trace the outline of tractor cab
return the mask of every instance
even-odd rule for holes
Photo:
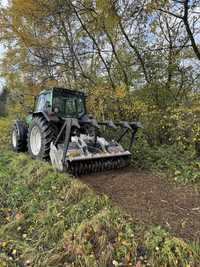
[[[36,100],[34,113],[42,112],[53,113],[51,112],[56,113],[59,117],[66,118],[75,118],[79,119],[84,115],[86,114],[85,100],[85,96],[84,93],[60,88],[54,88],[50,90],[45,90],[40,93]]]

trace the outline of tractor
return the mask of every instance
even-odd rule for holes
[[[62,88],[52,88],[44,90],[35,98],[34,111],[27,116],[25,121],[17,120],[13,123],[11,141],[14,152],[28,152],[33,159],[46,160],[50,160],[53,166],[56,170],[61,172],[66,171],[70,171],[73,175],[78,176],[88,173],[120,168],[125,167],[129,164],[131,157],[131,148],[134,142],[137,130],[142,126],[137,122],[120,121],[115,123],[112,121],[103,121],[99,122],[91,115],[87,113],[86,104],[86,95],[82,92],[74,91]],[[117,140],[112,140],[108,141],[102,133],[107,127],[120,132],[117,136]],[[120,143],[125,136],[129,136],[130,140],[130,145],[126,151]]]

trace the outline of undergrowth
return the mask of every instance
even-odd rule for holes
[[[193,146],[184,147],[180,144],[165,145],[155,146],[150,146],[145,140],[144,136],[141,134],[139,134],[136,142],[133,148],[132,153],[133,157],[132,158],[132,163],[134,167],[148,170],[157,172],[166,176],[170,176],[173,179],[178,183],[183,184],[194,184],[200,182],[200,159],[197,157]]]
[[[198,246],[194,246],[170,235],[162,229],[155,227],[148,229],[141,224],[135,223],[133,219],[128,216],[110,202],[106,196],[97,196],[88,186],[66,174],[56,174],[47,163],[33,161],[26,155],[20,154],[16,155],[10,152],[1,151],[0,158],[0,266],[11,267],[34,266],[38,267],[81,266],[89,267],[124,266],[134,266],[140,258],[142,266],[165,267],[198,266],[200,259]]]
[[[12,120],[9,118],[6,117],[2,118],[1,116],[0,121],[0,152],[3,149],[8,148],[8,147],[10,143],[10,139],[11,125]]]

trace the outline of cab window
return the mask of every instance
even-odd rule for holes
[[[64,117],[68,117],[79,118],[85,113],[84,101],[81,97],[77,96],[64,96],[58,95],[54,97],[54,108],[58,108],[59,110],[59,114]]]

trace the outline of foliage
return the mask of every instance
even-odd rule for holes
[[[11,120],[10,122],[8,118],[1,118],[0,121],[0,133],[1,131],[0,140],[0,151],[4,148],[8,148],[8,147],[10,143],[10,134]]]
[[[190,6],[172,1],[161,1],[157,2],[153,1],[126,1],[126,4],[122,4],[118,1],[84,1],[72,3],[71,1],[43,1],[39,0],[26,2],[19,0],[9,2],[7,6],[0,9],[0,36],[7,49],[1,65],[1,74],[9,84],[15,74],[27,85],[45,86],[48,81],[54,80],[69,88],[90,88],[97,84],[99,80],[115,89],[120,86],[124,86],[129,90],[135,87],[138,89],[151,88],[151,97],[159,100],[161,96],[176,100],[183,99],[194,89],[198,88],[199,78],[193,59],[198,58],[199,50],[196,44],[196,38],[198,31],[198,19],[196,15],[197,2],[193,1]],[[174,10],[182,14],[185,8],[186,16],[181,17],[174,14]],[[190,58],[194,64],[183,64]],[[9,89],[15,91],[14,83]],[[19,81],[15,80],[16,86]],[[189,41],[193,42],[191,47]]]
[[[114,91],[110,86],[101,84],[91,89],[88,91],[89,96],[88,101],[88,106],[90,110],[98,119],[105,118],[109,118],[115,120],[131,120],[135,119],[139,117],[139,112],[144,108],[145,104],[140,101],[135,101],[134,97],[131,93],[126,90],[126,87],[122,86],[117,87]]]
[[[194,256],[191,249],[186,243],[179,239],[175,237],[171,238],[168,233],[164,231],[159,227],[157,227],[146,234],[146,242],[148,243],[149,249],[149,253],[154,256],[154,258],[158,265],[159,266],[167,267],[168,266],[192,266],[192,261]],[[177,255],[183,254],[182,255],[184,256],[178,259],[177,260]],[[154,262],[149,263],[153,266]],[[167,259],[167,263],[165,263],[166,258]]]
[[[182,150],[186,149],[190,145],[195,145],[195,142],[199,139],[200,131],[200,122],[199,94],[190,94],[189,100],[176,104],[160,108],[156,104],[152,99],[148,97],[142,98],[140,92],[128,92],[125,87],[117,87],[114,91],[111,87],[101,85],[100,87],[96,87],[90,90],[88,104],[91,112],[99,119],[108,117],[114,120],[127,120],[129,121],[140,120],[144,127],[143,131],[146,139],[149,145],[160,145],[164,144],[171,145],[176,143]]]
[[[193,144],[193,146],[199,137],[199,125],[200,127],[199,120],[200,114],[199,105],[195,102],[192,97],[188,103],[182,103],[177,106],[169,106],[164,110],[160,110],[154,107],[153,109],[149,108],[148,112],[145,113],[144,118],[144,122],[146,127],[146,133],[149,143],[154,144],[172,144],[176,143],[184,149]]]
[[[133,153],[132,164],[135,168],[138,168],[152,171],[160,174],[166,176],[173,178],[177,183],[186,184],[199,183],[200,179],[199,172],[199,159],[196,155],[194,147],[190,146],[185,149],[182,148],[182,146],[175,144],[172,145],[150,146],[141,133],[138,137],[132,152]]]

